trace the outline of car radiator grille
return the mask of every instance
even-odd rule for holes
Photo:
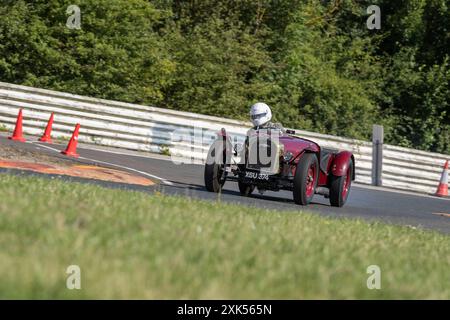
[[[247,159],[246,168],[252,170],[256,170],[262,173],[266,173],[271,175],[278,174],[280,166],[279,162],[281,151],[280,144],[272,140],[258,137],[253,137],[249,139]]]

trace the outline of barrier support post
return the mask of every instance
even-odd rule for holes
[[[384,132],[383,126],[379,125],[373,125],[372,144],[372,181],[372,185],[377,186],[382,186],[382,174],[383,154]]]

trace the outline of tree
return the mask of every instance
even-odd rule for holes
[[[171,14],[154,8],[152,4],[139,0],[86,0],[81,3],[82,26],[81,30],[72,30],[66,27],[66,9],[73,1],[42,0],[34,1],[19,0],[0,8],[1,19],[0,24],[0,79],[4,81],[71,92],[103,98],[134,102],[157,103],[162,99],[161,89],[170,82],[174,65],[159,32],[161,25]]]

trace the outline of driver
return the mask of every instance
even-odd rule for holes
[[[283,127],[280,123],[274,123],[270,121],[272,118],[272,113],[270,108],[266,103],[258,102],[251,107],[250,114],[251,120],[254,126],[252,129],[254,130],[265,129],[275,129],[280,130],[281,134],[285,131]]]

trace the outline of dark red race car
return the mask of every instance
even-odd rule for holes
[[[238,182],[240,193],[244,196],[250,196],[256,187],[261,194],[267,190],[275,191],[284,190],[292,191],[295,204],[306,205],[312,201],[314,194],[319,194],[329,198],[332,206],[341,207],[345,204],[349,195],[351,184],[355,177],[355,160],[353,154],[347,151],[340,151],[322,148],[315,142],[296,136],[294,131],[290,130],[275,135],[271,130],[255,130],[248,135],[243,145],[236,144],[233,148],[231,139],[223,128],[217,139],[210,148],[205,166],[204,177],[206,189],[211,192],[220,192],[226,180]]]

